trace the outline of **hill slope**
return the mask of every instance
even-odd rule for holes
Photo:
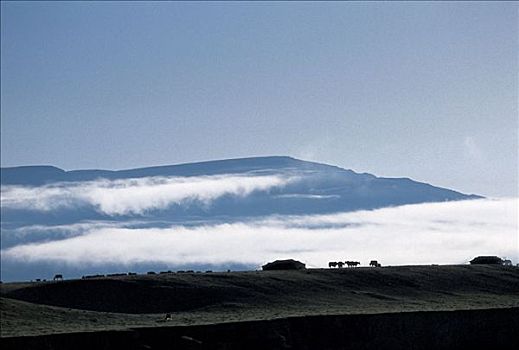
[[[497,266],[466,266],[405,266],[381,268],[333,269],[313,269],[305,271],[234,272],[226,273],[144,275],[44,283],[6,283],[0,288],[3,299],[2,312],[2,332],[12,335],[24,332],[41,334],[75,330],[115,329],[127,326],[158,326],[165,313],[172,312],[173,318],[167,325],[185,325],[250,320],[265,320],[289,316],[379,313],[383,312],[426,311],[519,307],[519,268],[509,268]]]
[[[510,300],[519,301],[519,268],[459,265],[455,266],[406,266],[378,268],[334,269],[313,269],[298,271],[261,271],[218,273],[170,273],[166,274],[107,277],[84,280],[67,280],[62,282],[24,283],[5,284],[0,288],[3,296],[40,304],[96,311],[126,313],[155,313],[189,311],[225,306],[236,307],[242,305],[251,307],[304,305],[309,308],[318,308],[332,303],[336,306],[348,306],[349,310],[360,312],[366,307],[373,308],[377,305],[400,305],[412,301],[440,300],[448,296],[450,300],[463,299],[470,295],[474,303],[479,295],[501,295]]]

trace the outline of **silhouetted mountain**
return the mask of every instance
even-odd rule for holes
[[[115,171],[101,170],[83,170],[67,171],[51,166],[27,166],[1,169],[2,192],[1,221],[1,236],[2,250],[19,245],[60,240],[83,234],[97,225],[112,225],[129,228],[168,227],[175,225],[193,226],[243,221],[269,215],[301,215],[334,213],[428,202],[437,202],[481,198],[403,178],[383,178],[365,173],[361,174],[334,166],[304,161],[288,157],[256,157]],[[57,265],[53,263],[27,263],[2,259],[1,271],[3,278],[9,280],[49,275],[59,266],[59,271],[71,276],[92,273],[89,267]],[[161,200],[162,192],[185,191],[189,193],[181,200]],[[143,205],[144,210],[130,211],[107,210],[111,207]],[[254,187],[266,179],[281,179],[280,185]],[[107,272],[117,269],[109,264],[96,267],[96,271]],[[204,202],[204,194],[215,191],[220,193]],[[174,183],[173,187],[159,187],[164,183]],[[135,269],[143,269],[149,265],[141,264]],[[236,185],[236,181],[245,181],[246,185]],[[252,191],[243,190],[252,183]],[[235,189],[230,191],[220,191],[230,187]]]
[[[218,197],[208,206],[193,202],[181,204],[172,204],[166,208],[146,211],[146,218],[180,221],[187,219],[224,217],[231,218],[277,214],[312,214],[369,209],[408,204],[482,198],[474,195],[469,195],[419,182],[406,178],[382,178],[366,173],[361,174],[334,166],[278,156],[235,159],[114,171],[102,170],[84,170],[66,171],[50,166],[29,166],[9,168],[2,168],[1,175],[2,185],[32,187],[45,185],[64,186],[70,183],[77,185],[84,181],[129,179],[151,177],[187,177],[221,175],[234,175],[249,176],[270,175],[297,178],[283,186],[274,187],[266,191],[254,191],[245,196],[240,196],[229,194]],[[77,205],[71,208],[62,208],[51,212],[39,213],[31,209],[12,208],[3,205],[4,223],[11,221],[45,224],[71,223],[81,220],[96,220],[105,218],[107,213],[101,213],[94,207]],[[112,214],[108,217],[123,220],[125,216],[137,216],[133,214]]]
[[[1,168],[1,185],[13,185],[36,186],[58,182],[90,181],[101,178],[108,179],[120,179],[162,176],[193,176],[249,173],[253,172],[272,173],[287,169],[311,171],[337,171],[352,174],[356,174],[352,171],[329,165],[305,161],[283,156],[274,156],[270,157],[260,157],[220,160],[174,165],[150,167],[115,171],[105,170],[79,170],[67,171],[51,166],[26,166]]]

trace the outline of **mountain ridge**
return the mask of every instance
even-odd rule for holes
[[[216,175],[222,173],[238,173],[264,169],[269,167],[284,168],[296,166],[300,169],[334,169],[335,171],[357,173],[352,170],[322,163],[301,160],[287,156],[266,156],[260,157],[232,158],[228,159],[154,166],[116,170],[94,169],[77,169],[68,171],[52,165],[30,165],[1,168],[1,183],[7,185],[40,185],[51,182],[66,181],[84,181],[99,178],[115,179],[120,178],[137,178],[151,176],[183,176]],[[37,176],[44,177],[38,181],[33,181]]]
[[[469,195],[453,190],[439,187],[407,178],[386,178],[321,163],[305,161],[285,156],[272,156],[231,159],[121,170],[77,170],[67,171],[51,166],[27,166],[1,169],[3,191],[2,212],[9,221],[13,219],[43,224],[45,220],[54,220],[68,222],[71,214],[74,219],[93,220],[103,217],[110,218],[115,216],[99,212],[99,208],[91,205],[74,206],[60,213],[55,211],[53,216],[27,208],[9,206],[9,198],[16,200],[13,196],[6,196],[12,188],[20,187],[40,189],[50,186],[54,188],[80,187],[88,183],[90,187],[95,186],[102,192],[111,188],[133,186],[129,181],[133,179],[149,178],[151,182],[162,181],[152,178],[163,178],[173,182],[193,181],[193,187],[203,178],[213,181],[212,190],[225,186],[227,180],[240,181],[236,176],[252,182],[261,181],[266,178],[284,179],[281,186],[274,185],[267,188],[254,190],[243,196],[235,192],[227,194],[223,193],[212,201],[210,207],[194,202],[182,204],[178,202],[165,208],[154,210],[152,216],[156,218],[168,219],[225,217],[234,218],[263,216],[272,214],[291,215],[318,214],[348,211],[377,209],[382,207],[421,203],[483,198],[477,195]],[[141,184],[149,189],[153,184]],[[108,180],[101,184],[95,180]]]
[[[331,170],[368,178],[392,181],[397,180],[423,184],[437,188],[441,188],[431,184],[414,180],[408,177],[381,177],[368,173],[358,173],[353,170],[318,162],[302,160],[289,156],[263,156],[259,157],[247,157],[174,164],[115,170],[97,169],[82,169],[66,170],[50,165],[29,165],[0,168],[1,185],[21,185],[38,186],[58,182],[90,181],[102,178],[111,180],[116,179],[141,178],[150,176],[192,176],[247,173],[253,171],[263,170],[263,172],[274,169],[267,168],[275,166],[280,169],[298,166],[298,170]],[[483,196],[472,194],[466,194],[450,189],[446,189],[474,198],[484,198]]]

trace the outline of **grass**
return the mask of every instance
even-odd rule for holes
[[[461,265],[457,266],[404,266],[380,268],[331,269],[312,269],[300,271],[260,271],[194,274],[137,275],[84,280],[68,280],[61,282],[23,283],[6,283],[1,286],[1,333],[2,337],[160,326],[207,324],[236,321],[273,319],[292,316],[450,310],[470,309],[505,308],[519,306],[519,267]],[[164,313],[172,313],[172,320],[164,321]]]

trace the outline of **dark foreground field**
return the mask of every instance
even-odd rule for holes
[[[229,349],[262,348],[355,349],[408,348],[433,349],[487,346],[514,349],[519,343],[516,333],[519,328],[519,268],[495,266],[401,266],[399,267],[288,271],[145,275],[39,283],[8,283],[1,286],[1,327],[2,345],[14,348],[81,349],[114,348],[118,344],[128,348],[221,348]],[[165,313],[171,313],[171,320],[164,321]]]

